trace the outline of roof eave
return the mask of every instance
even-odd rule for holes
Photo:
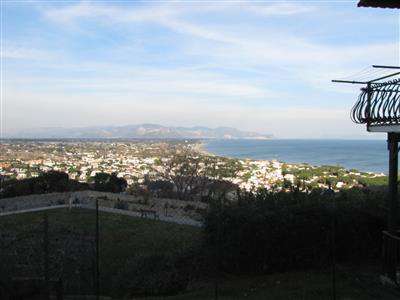
[[[395,9],[396,8],[400,8],[400,1],[394,0],[360,0],[358,4],[358,7],[365,7],[384,8],[391,8]]]

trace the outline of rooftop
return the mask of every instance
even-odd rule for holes
[[[400,8],[400,1],[398,0],[360,0],[358,4],[359,7],[371,7],[390,8]]]

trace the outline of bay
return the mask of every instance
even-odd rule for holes
[[[206,151],[215,155],[229,157],[244,159],[269,160],[277,160],[289,163],[307,163],[313,165],[339,165],[349,169],[356,169],[361,171],[370,172],[383,173],[387,174],[388,170],[388,154],[386,140],[321,140],[311,139],[307,140],[303,139],[272,139],[270,140],[209,140],[205,142],[204,147]]]

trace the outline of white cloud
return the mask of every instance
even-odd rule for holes
[[[0,52],[0,57],[5,58],[3,59],[34,60],[41,60],[50,59],[55,57],[54,53],[49,52],[38,49],[29,48],[26,46],[20,46],[10,45],[6,42],[3,42],[3,48],[1,54]]]
[[[68,91],[71,93],[89,93],[100,95],[103,93],[114,94],[128,94],[134,97],[141,97],[146,94],[157,96],[162,98],[166,95],[173,96],[185,95],[191,97],[197,97],[201,99],[209,98],[218,101],[226,101],[226,99],[235,99],[239,100],[254,99],[276,99],[279,94],[272,91],[266,87],[249,80],[228,77],[201,70],[179,69],[165,70],[144,67],[131,70],[129,67],[115,69],[109,65],[95,65],[91,67],[86,64],[86,66],[72,65],[68,67],[72,71],[77,68],[90,72],[73,77],[69,76],[65,77],[37,76],[33,77],[21,76],[15,78],[7,79],[7,85],[10,90],[20,88],[30,90],[39,90],[45,88],[46,91],[62,93]],[[62,67],[65,73],[67,66]],[[54,73],[58,72],[57,65]],[[108,72],[112,69],[111,74]]]
[[[155,5],[149,4],[142,5],[133,3],[125,3],[123,7],[112,6],[89,1],[81,1],[80,3],[59,8],[47,8],[43,9],[45,16],[55,22],[64,23],[69,23],[84,18],[104,18],[121,22],[130,22],[151,21],[155,22],[162,21],[168,18],[175,18],[184,16],[194,12],[197,13],[210,13],[215,12],[220,13],[227,12],[228,10],[242,13],[246,11],[250,13],[265,16],[276,16],[293,15],[307,13],[316,9],[316,7],[309,4],[297,4],[291,1],[285,2],[280,1],[276,2],[265,2],[265,3],[249,1],[233,1],[235,2],[224,1],[211,3],[211,2],[178,3],[170,2],[160,2]]]
[[[126,40],[109,46],[106,51],[108,55],[100,60],[97,56],[80,59],[54,56],[52,64],[44,64],[46,71],[39,75],[19,74],[15,71],[7,80],[6,119],[9,126],[78,126],[95,125],[100,123],[119,124],[151,122],[169,125],[187,125],[230,126],[276,134],[281,137],[322,137],[328,133],[332,135],[346,132],[350,135],[360,135],[361,129],[350,122],[348,115],[350,107],[327,109],[324,92],[341,91],[341,86],[333,89],[329,81],[340,74],[353,73],[355,69],[375,62],[384,63],[378,59],[385,56],[388,64],[398,57],[398,44],[380,41],[361,44],[329,44],[318,41],[309,35],[297,35],[289,29],[263,27],[253,20],[263,21],[286,16],[292,18],[296,15],[315,13],[316,8],[309,5],[284,2],[257,4],[245,1],[239,4],[225,3],[189,5],[176,4],[108,6],[87,2],[60,7],[41,7],[46,20],[51,22],[51,26],[59,25],[61,38],[66,31],[65,46],[82,33],[96,35],[105,27],[119,29]],[[141,42],[130,36],[135,28],[147,28],[149,24],[161,27],[173,35],[176,40],[161,36],[156,36],[177,47],[171,63],[161,47],[153,57],[166,61],[166,65],[154,63],[152,56],[146,61],[126,59],[137,54],[136,44]],[[42,49],[10,48],[3,55],[10,58],[21,59],[52,57],[45,44]],[[296,97],[306,99],[309,87],[320,92],[320,102],[312,108],[300,103],[295,103]],[[93,21],[101,26],[84,26],[88,21]],[[303,91],[299,92],[291,86],[300,84]],[[245,22],[235,19],[239,16],[247,15]],[[154,41],[150,34],[143,43]],[[228,15],[230,22],[219,22],[218,18],[226,20]],[[187,60],[180,65],[181,56]],[[143,56],[147,55],[145,47]]]
[[[121,8],[113,6],[105,5],[101,3],[92,3],[84,1],[78,4],[60,8],[49,8],[42,9],[44,16],[55,23],[66,24],[70,24],[84,20],[91,19],[96,19],[105,22],[121,23],[132,22],[156,22],[175,15],[180,11],[179,6],[175,10],[174,7],[164,5],[160,6],[145,6],[143,7],[137,6],[133,8],[128,3],[126,7]]]
[[[264,16],[284,16],[286,15],[291,16],[299,14],[309,13],[310,12],[315,11],[316,7],[306,3],[295,3],[291,1],[285,2],[275,2],[277,3],[271,2],[270,4],[262,3],[256,3],[248,1],[240,8],[242,8],[256,14]]]
[[[83,2],[77,5],[54,9],[45,11],[45,16],[55,22],[72,23],[82,20],[93,19],[109,24],[122,23],[153,22],[176,32],[184,34],[189,37],[182,46],[187,54],[208,58],[211,64],[224,66],[240,70],[245,68],[258,72],[268,72],[268,68],[274,66],[286,71],[286,76],[283,80],[290,78],[303,82],[317,89],[331,90],[330,80],[341,74],[352,73],[354,69],[378,61],[382,63],[381,58],[385,57],[388,64],[398,59],[398,51],[399,45],[395,43],[381,43],[362,45],[322,45],[300,36],[294,36],[288,33],[276,32],[266,29],[261,30],[257,29],[254,34],[249,34],[249,30],[242,31],[241,25],[219,27],[190,19],[190,15],[194,13],[215,13],[219,14],[231,11],[261,15],[265,17],[309,13],[317,8],[306,3],[280,2],[274,2],[267,4],[245,1],[238,3],[222,3],[211,5],[185,5],[163,4],[155,6],[115,7],[98,5],[88,2]],[[199,38],[209,42],[198,42]],[[285,76],[285,72],[280,72],[281,76]]]

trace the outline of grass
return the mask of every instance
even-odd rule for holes
[[[126,262],[133,257],[138,256],[144,257],[159,254],[175,256],[188,249],[200,245],[202,232],[200,228],[190,226],[133,217],[103,212],[100,212],[99,218],[100,222],[100,262],[101,286],[105,294],[121,293],[113,289],[111,279],[124,269]],[[92,262],[95,258],[94,251],[94,240],[96,225],[96,219],[95,210],[75,209],[71,211],[67,209],[47,210],[49,229],[49,237],[50,243],[65,236],[73,234],[79,237],[87,237],[93,242],[90,246],[92,252],[84,259],[84,263],[90,268]],[[44,231],[43,220],[44,212],[35,212],[0,217],[0,230],[19,237],[28,237],[12,247],[22,246],[30,238],[30,246],[34,245],[35,251],[34,256],[40,261],[41,257],[37,257],[43,248],[42,240]],[[74,280],[80,280],[77,276]],[[78,263],[82,262],[77,258]]]
[[[129,216],[100,212],[99,216],[100,232],[100,241],[102,256],[109,257],[119,257],[124,258],[134,253],[156,253],[160,251],[167,252],[172,252],[179,248],[183,248],[190,247],[199,240],[201,233],[201,229],[195,227],[159,221],[154,221],[149,219],[135,218]],[[96,216],[94,210],[80,209],[73,209],[70,211],[67,209],[48,210],[47,212],[49,225],[50,239],[55,237],[50,235],[67,229],[80,234],[94,236],[96,227]],[[15,232],[15,233],[32,230],[38,232],[44,229],[42,224],[44,212],[34,212],[15,215],[4,216],[0,218],[0,228],[7,229],[8,232]]]
[[[333,299],[332,278],[330,272],[311,271],[309,272],[301,271],[295,272],[276,273],[268,275],[241,277],[231,277],[226,278],[220,282],[218,297],[219,300],[237,299],[244,299],[255,300],[262,299],[285,300],[324,300]],[[336,299],[349,300],[370,300],[383,299],[392,300],[399,299],[400,293],[397,291],[383,286],[378,283],[376,274],[371,277],[371,273],[360,275],[360,269],[354,273],[350,273],[348,269],[340,271],[336,279]],[[197,291],[192,291],[175,296],[160,298],[161,297],[145,298],[151,300],[163,299],[174,300],[215,300],[215,288],[206,284],[205,286],[197,288]],[[359,278],[364,276],[368,278]]]
[[[155,254],[178,255],[183,251],[200,244],[202,235],[200,228],[126,216],[108,213],[100,213],[100,263],[102,294],[107,295],[112,295],[117,298],[126,293],[116,290],[111,283],[115,274],[125,267],[128,260],[134,255],[149,256]],[[225,276],[219,283],[219,299],[275,299],[279,300],[298,299],[332,299],[332,278],[330,272],[312,271],[299,271],[295,272],[278,273],[260,276]],[[379,270],[352,269],[339,267],[337,273],[337,299],[355,300],[362,299],[399,299],[399,296],[384,288],[377,282]],[[76,233],[82,236],[95,236],[95,214],[93,210],[75,209],[71,211],[64,209],[48,211],[49,229],[49,239],[53,240],[65,234]],[[0,231],[14,234],[18,236],[25,233],[35,233],[27,237],[43,237],[43,212],[30,213],[0,217]],[[191,284],[187,292],[175,296],[157,297],[145,297],[149,299],[190,300],[215,299],[214,280],[209,279]],[[41,252],[41,240],[36,238],[38,247]]]

